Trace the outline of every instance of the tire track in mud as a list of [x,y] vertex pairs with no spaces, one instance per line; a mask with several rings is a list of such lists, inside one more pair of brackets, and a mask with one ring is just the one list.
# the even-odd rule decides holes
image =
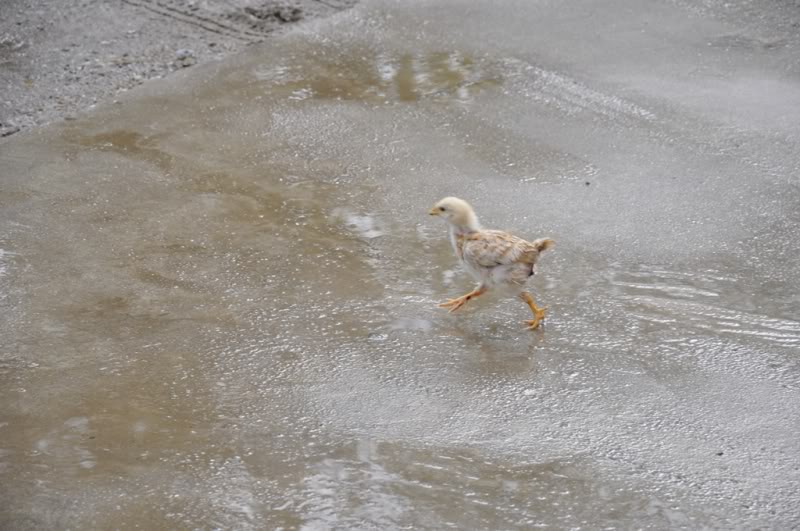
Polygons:
[[570,116],[583,112],[593,113],[618,123],[627,123],[631,121],[654,122],[658,117],[656,112],[632,101],[599,89],[592,88],[575,77],[536,65],[517,58],[505,58],[502,65],[509,74],[509,80],[516,90],[527,98],[546,106],[550,106],[560,112]]
[[8,68],[0,68],[0,84],[6,88],[6,96],[0,103],[0,142],[30,127],[64,119],[76,120],[76,113],[101,103],[146,81],[167,76],[172,72],[210,60],[218,60],[248,45],[264,41],[277,31],[300,22],[326,17],[354,6],[357,0],[227,0],[223,2],[193,2],[189,0],[123,0],[119,2],[88,0],[81,2],[47,2],[43,5],[35,0],[15,0],[6,17],[0,17],[0,63]]
[[138,1],[130,0],[122,0],[124,3],[134,7],[141,8],[161,16],[171,18],[180,22],[192,25],[207,31],[239,39],[246,42],[253,41],[262,37],[262,35],[245,31],[222,24],[208,17],[195,14],[189,11],[184,11],[162,3],[150,0],[142,0]]
[[298,22],[304,19],[329,14],[352,6],[356,2],[346,1],[336,4],[315,0],[313,5],[322,7],[323,14],[316,9],[302,4],[269,1],[261,2],[255,6],[247,5],[243,2],[224,2],[221,9],[202,8],[196,5],[178,0],[121,0],[126,4],[165,17],[200,28],[206,31],[238,39],[244,42],[258,42],[271,32],[286,24]]
[[708,374],[721,372],[779,384],[783,389],[797,389],[800,383],[795,375],[797,364],[794,353],[800,343],[800,323],[791,316],[781,304],[765,305],[749,299],[746,281],[715,271],[688,273],[660,268],[647,269],[614,270],[602,284],[604,290],[612,295],[613,313],[623,317],[624,329],[634,331],[634,335],[650,337],[646,344],[659,345],[641,358],[646,365],[648,356],[655,355],[675,370],[682,371],[690,367]]
[[800,345],[800,322],[785,318],[773,317],[744,307],[741,301],[735,299],[737,280],[725,276],[706,274],[696,275],[671,271],[653,271],[647,272],[630,271],[617,273],[611,280],[612,287],[622,291],[620,298],[630,307],[631,314],[638,319],[655,323],[679,323],[686,328],[718,334],[737,336],[787,346]]

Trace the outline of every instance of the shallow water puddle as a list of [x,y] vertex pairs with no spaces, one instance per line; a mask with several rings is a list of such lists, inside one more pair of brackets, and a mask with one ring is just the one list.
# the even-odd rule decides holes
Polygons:
[[306,54],[301,58],[292,56],[292,61],[278,66],[256,68],[255,75],[269,92],[287,97],[291,100],[318,99],[351,100],[370,102],[412,102],[424,99],[461,101],[467,102],[480,92],[502,84],[503,74],[499,64],[476,59],[468,55],[456,52],[440,52],[425,54],[404,54],[397,56],[356,50],[344,55],[332,54],[330,50],[320,49]]
[[[782,169],[796,167],[796,150],[772,157],[773,136],[756,146],[774,159],[765,177],[737,150],[714,151],[736,139],[673,102],[641,94],[592,75],[598,55],[573,65],[558,54],[571,44],[556,17],[566,10],[574,25],[606,15],[564,5],[552,12],[537,4],[526,16],[523,38],[507,41],[515,21],[489,24],[498,9],[476,4],[482,31],[496,31],[495,40],[476,37],[473,16],[441,19],[443,39],[420,33],[411,21],[388,40],[322,28],[324,39],[296,32],[226,63],[187,73],[58,129],[12,139],[14,150],[0,152],[6,182],[0,190],[0,329],[12,349],[0,357],[0,399],[7,415],[0,420],[0,468],[14,512],[4,521],[44,528],[132,528],[521,527],[765,527],[790,521],[796,450],[796,353],[800,328],[792,311],[793,217],[782,215]],[[451,193],[471,199],[484,223],[528,238],[551,236],[559,242],[530,283],[538,303],[549,306],[546,324],[534,333],[524,331],[525,304],[488,297],[450,316],[435,305],[472,287],[452,256],[444,226],[425,215],[432,202]],[[678,49],[653,62],[689,68],[698,55]],[[761,231],[759,260],[742,260],[751,229]],[[753,187],[777,173],[781,179],[758,191],[763,202],[745,202]],[[412,17],[430,10],[380,5]],[[542,33],[559,46],[534,45]],[[372,4],[347,16],[370,17]],[[612,50],[603,60],[624,60]]]

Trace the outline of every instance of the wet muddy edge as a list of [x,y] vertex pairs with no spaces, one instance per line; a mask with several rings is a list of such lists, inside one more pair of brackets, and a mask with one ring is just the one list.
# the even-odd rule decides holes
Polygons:
[[115,2],[92,0],[87,2],[67,1],[8,0],[0,4],[0,84],[4,97],[0,98],[0,142],[21,131],[32,127],[76,118],[78,114],[101,103],[114,101],[115,97],[149,80],[162,78],[185,68],[226,57],[298,23],[332,15],[355,5],[357,0],[268,0],[255,2],[239,0],[211,5],[190,0],[122,0]]

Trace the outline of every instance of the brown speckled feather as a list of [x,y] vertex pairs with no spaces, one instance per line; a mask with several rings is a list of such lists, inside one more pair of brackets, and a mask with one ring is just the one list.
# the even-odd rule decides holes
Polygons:
[[540,244],[540,239],[535,242],[529,242],[505,232],[496,230],[484,230],[460,236],[457,243],[459,253],[464,260],[478,266],[487,268],[518,263],[529,264],[535,264],[542,246],[546,248],[549,244]]

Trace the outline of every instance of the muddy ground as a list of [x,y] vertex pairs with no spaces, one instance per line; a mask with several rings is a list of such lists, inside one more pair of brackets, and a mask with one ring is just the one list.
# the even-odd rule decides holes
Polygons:
[[355,0],[237,0],[215,1],[167,0],[68,0],[64,1],[4,0],[0,5],[0,137],[5,138],[29,127],[75,117],[78,113],[148,80],[163,77],[177,70],[226,56],[298,22],[331,15],[355,4]]
[[[329,17],[294,26],[264,43],[145,84],[72,120],[29,129],[0,142],[0,529],[653,529],[800,529],[800,185],[800,10],[790,1],[588,0],[558,1],[371,0]],[[436,305],[475,287],[454,258],[445,229],[427,210],[445,194],[471,200],[484,226],[557,241],[527,285],[549,314],[534,333],[524,329],[527,305],[486,295],[453,315]]]

